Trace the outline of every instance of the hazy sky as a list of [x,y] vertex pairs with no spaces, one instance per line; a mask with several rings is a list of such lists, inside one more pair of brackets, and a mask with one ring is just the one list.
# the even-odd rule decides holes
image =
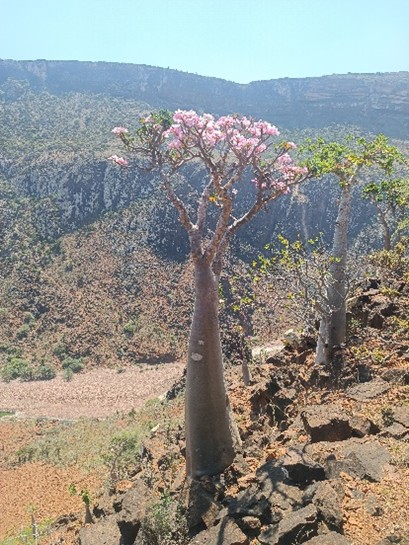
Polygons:
[[377,72],[409,70],[409,0],[0,0],[0,58],[23,59],[80,60],[125,62],[173,68],[203,75],[219,77],[242,83],[257,80],[284,77],[301,77],[350,72]]

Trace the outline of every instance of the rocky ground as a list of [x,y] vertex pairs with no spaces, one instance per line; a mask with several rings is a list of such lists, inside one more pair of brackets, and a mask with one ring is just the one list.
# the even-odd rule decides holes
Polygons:
[[[150,433],[138,455],[138,462],[127,476],[99,489],[94,482],[90,482],[93,498],[91,504],[92,523],[86,524],[84,508],[62,504],[66,513],[58,518],[41,540],[51,545],[188,545],[372,545],[409,544],[409,525],[407,514],[409,499],[409,388],[408,287],[402,284],[399,295],[392,301],[376,287],[370,285],[352,304],[350,317],[356,330],[350,345],[338,353],[336,368],[325,369],[314,364],[314,340],[306,338],[292,338],[289,346],[280,350],[278,345],[261,353],[262,360],[252,366],[252,382],[248,388],[243,386],[238,365],[226,370],[230,398],[243,443],[234,463],[221,476],[187,483],[184,474],[184,436],[181,421],[182,405],[176,396],[183,393],[183,378],[168,394],[167,410],[178,414],[177,426],[160,420],[152,421]],[[14,471],[23,470],[24,464],[17,465]],[[26,441],[21,427],[21,442]]]
[[[93,523],[84,526],[83,518],[71,519],[68,533],[65,518],[56,523],[50,544],[110,545],[117,542],[126,545],[166,544],[185,545],[293,545],[305,543],[311,545],[384,545],[409,543],[409,524],[407,516],[409,497],[409,356],[408,332],[396,328],[397,318],[403,323],[407,312],[407,287],[403,287],[401,302],[392,304],[376,289],[370,288],[353,303],[352,316],[360,317],[362,329],[356,337],[356,343],[339,353],[337,370],[315,367],[311,339],[301,339],[253,367],[253,382],[247,389],[242,385],[237,366],[228,370],[229,393],[243,442],[234,464],[218,477],[186,482],[184,475],[184,441],[182,428],[171,430],[156,425],[145,447],[137,473],[99,497],[93,507]],[[387,356],[380,358],[380,345],[388,347]]]

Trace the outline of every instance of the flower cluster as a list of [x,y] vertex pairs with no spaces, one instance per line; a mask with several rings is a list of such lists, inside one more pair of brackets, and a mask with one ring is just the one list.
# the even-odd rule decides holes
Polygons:
[[207,151],[212,151],[218,144],[222,143],[239,158],[249,158],[253,156],[258,156],[267,149],[266,143],[270,137],[279,135],[278,128],[264,121],[254,121],[245,117],[223,116],[217,120],[210,114],[199,115],[193,110],[187,111],[177,110],[173,116],[173,123],[169,129],[165,131],[164,136],[169,139],[168,147],[172,149],[187,150],[196,147],[201,147]]
[[116,135],[119,136],[123,134],[124,134],[128,133],[128,129],[127,129],[123,127],[115,127],[111,132]]
[[118,165],[124,167],[128,165],[128,161],[124,157],[120,157],[116,155],[113,155],[107,159]]
[[[262,154],[272,148],[273,138],[279,135],[277,127],[265,121],[256,121],[245,116],[227,115],[217,119],[211,114],[200,115],[192,110],[178,110],[172,115],[166,112],[162,118],[161,113],[151,114],[141,120],[143,130],[140,135],[149,135],[149,144],[141,143],[141,150],[152,145],[165,147],[164,149],[178,151],[176,155],[170,156],[171,160],[184,161],[196,156],[217,162],[218,158],[223,158],[220,164],[225,168],[227,164],[253,168],[257,173],[253,181],[258,190],[269,190],[275,192],[286,193],[290,184],[307,174],[307,170],[293,165],[292,160],[288,152],[297,146],[292,142],[280,143],[278,157],[262,161]],[[111,131],[128,145],[127,129],[123,127],[116,127]],[[128,164],[126,159],[114,155],[109,159],[122,167]]]

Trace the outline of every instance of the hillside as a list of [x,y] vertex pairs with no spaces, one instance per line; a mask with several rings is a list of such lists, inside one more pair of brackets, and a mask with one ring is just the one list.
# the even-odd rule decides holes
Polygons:
[[[44,361],[59,367],[63,358],[54,353],[61,345],[64,356],[84,359],[86,365],[116,365],[125,362],[180,356],[190,317],[190,273],[180,265],[186,260],[187,241],[171,205],[158,190],[153,178],[130,169],[121,172],[106,161],[109,154],[121,152],[110,131],[114,125],[133,126],[140,115],[158,107],[203,109],[218,113],[236,111],[269,119],[279,125],[285,136],[301,143],[305,137],[323,133],[327,138],[339,138],[347,133],[385,130],[388,136],[405,138],[408,116],[407,73],[366,75],[351,75],[259,82],[245,85],[147,66],[59,61],[0,61],[0,203],[2,227],[0,233],[2,263],[0,292],[2,359],[18,353],[37,363]],[[268,214],[261,214],[251,226],[243,230],[234,244],[234,253],[248,261],[281,232],[293,239],[300,232],[305,239],[322,232],[329,241],[336,208],[337,185],[326,181],[309,183],[302,193],[296,192],[273,203]],[[354,200],[351,236],[364,249],[378,244],[373,207],[359,198],[359,189]],[[193,199],[203,180],[203,172],[191,167],[180,182],[180,190]],[[182,307],[171,291],[176,284],[184,295]],[[243,187],[244,201],[251,190]]]

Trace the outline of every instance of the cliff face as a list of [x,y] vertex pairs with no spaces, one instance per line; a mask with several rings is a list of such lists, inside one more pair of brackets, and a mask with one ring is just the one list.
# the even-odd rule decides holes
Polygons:
[[54,94],[73,92],[101,93],[117,97],[138,99],[155,107],[182,108],[192,108],[217,113],[236,112],[272,120],[278,125],[288,128],[323,127],[334,123],[353,124],[375,133],[383,132],[389,136],[406,139],[409,131],[409,72],[370,74],[355,74],[324,76],[316,78],[284,79],[255,82],[246,85],[151,66],[101,62],[55,61],[20,61],[2,60],[0,64],[0,85],[4,84],[9,78],[28,81],[33,89],[39,91],[46,90]]

